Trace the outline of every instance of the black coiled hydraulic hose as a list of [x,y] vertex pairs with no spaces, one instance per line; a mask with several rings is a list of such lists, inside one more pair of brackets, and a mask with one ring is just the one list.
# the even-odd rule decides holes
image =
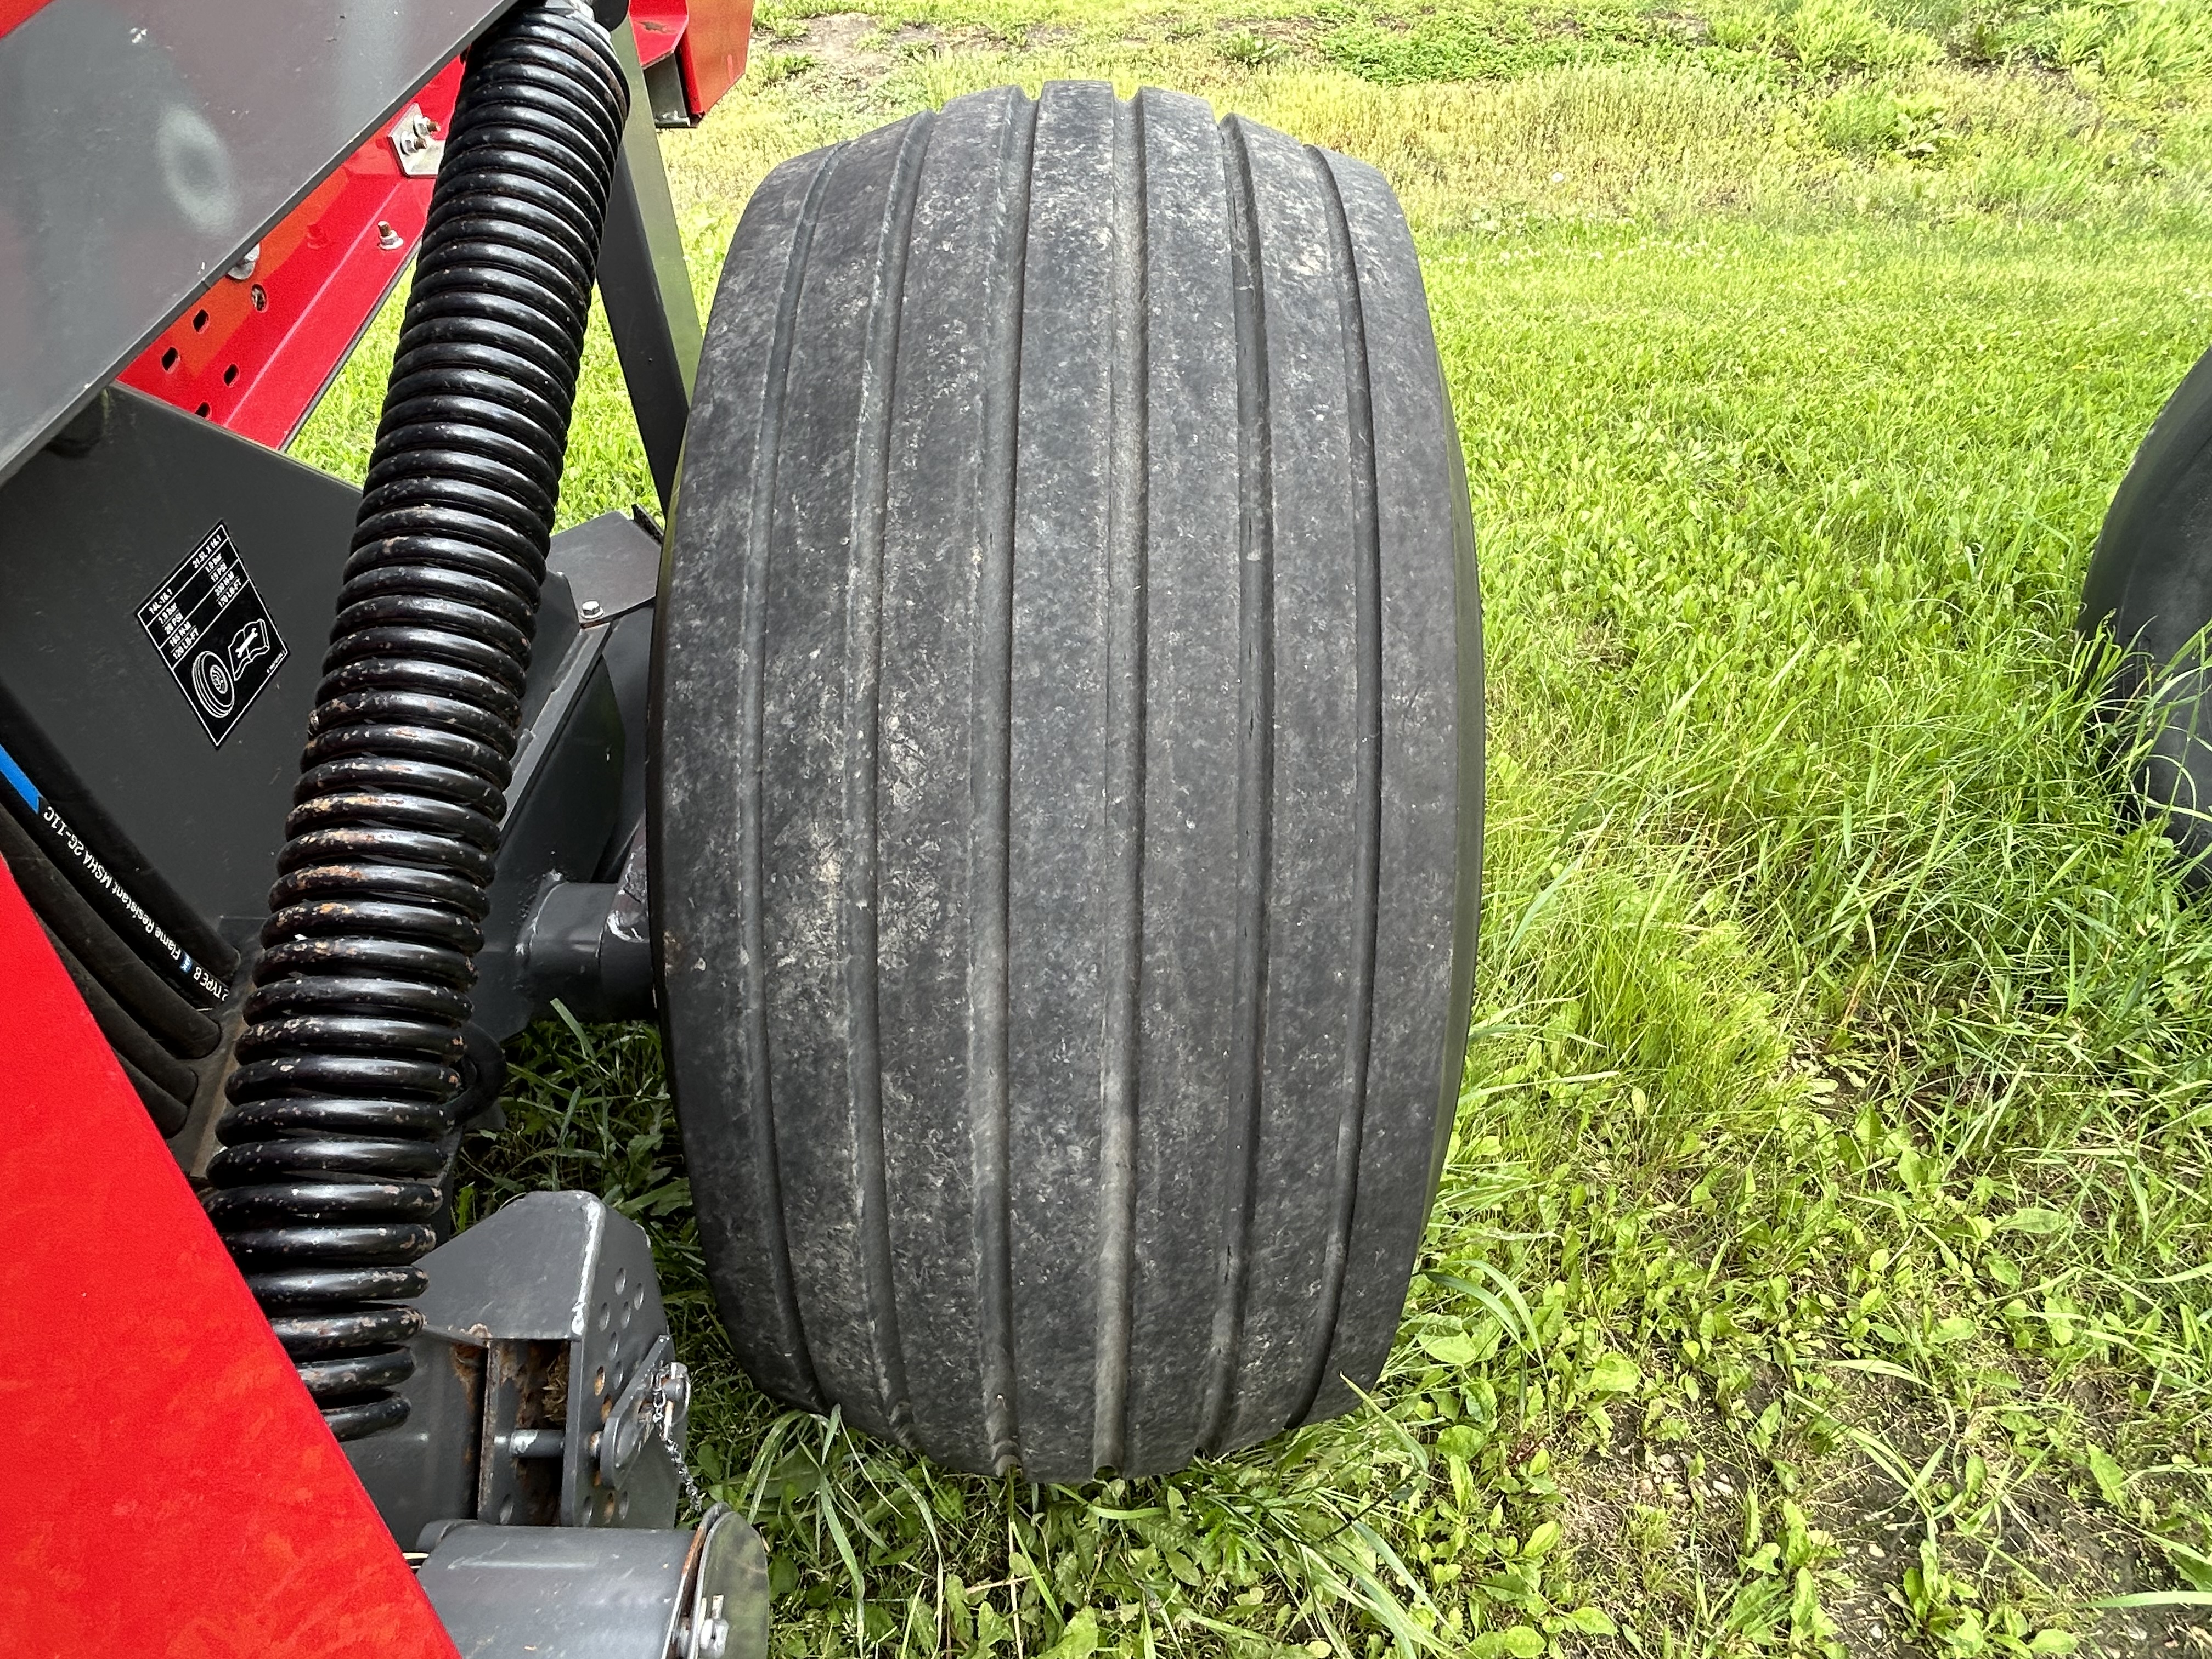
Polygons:
[[336,1435],[351,1439],[401,1422],[419,1294],[445,1168],[439,1140],[452,1130],[474,965],[491,884],[601,232],[629,94],[605,30],[570,0],[523,0],[471,50],[428,213],[303,761],[219,1135],[209,1211]]

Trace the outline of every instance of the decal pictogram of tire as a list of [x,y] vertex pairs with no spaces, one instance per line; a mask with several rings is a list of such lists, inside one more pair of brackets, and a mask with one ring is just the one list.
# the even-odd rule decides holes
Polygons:
[[1480,629],[1467,488],[1412,242],[1390,189],[1373,169],[1174,94],[1078,83],[980,94],[777,168],[744,211],[709,325],[671,533],[654,697],[653,884],[670,1068],[714,1286],[742,1360],[762,1387],[965,1468],[1055,1480],[1168,1470],[1348,1407],[1384,1361],[1401,1312],[1460,1085],[1474,951],[1481,813]]
[[214,652],[204,650],[197,654],[190,672],[193,693],[209,715],[219,719],[228,716],[235,706],[235,684],[228,665]]

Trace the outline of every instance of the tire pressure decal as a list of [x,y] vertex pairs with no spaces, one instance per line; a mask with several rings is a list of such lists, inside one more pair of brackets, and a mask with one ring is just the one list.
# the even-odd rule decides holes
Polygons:
[[288,651],[224,526],[218,523],[199,546],[138,609],[137,617],[211,741],[218,746],[286,659]]
[[192,1000],[205,1006],[221,1002],[228,992],[224,981],[185,951],[78,836],[7,750],[0,747],[0,782],[21,805],[14,813],[33,830],[45,854],[90,896],[107,923],[142,946],[138,953],[184,984]]

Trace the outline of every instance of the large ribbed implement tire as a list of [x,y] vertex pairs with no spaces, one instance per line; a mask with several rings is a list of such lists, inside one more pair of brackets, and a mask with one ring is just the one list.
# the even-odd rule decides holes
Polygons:
[[[2081,627],[2084,632],[2108,631],[2124,653],[2106,689],[2103,713],[2121,723],[2123,738],[2144,739],[2131,776],[2135,807],[2155,817],[2181,857],[2183,875],[2200,892],[2212,887],[2212,643],[2206,633],[2212,626],[2212,352],[2206,353],[2188,374],[2153,423],[2112,501],[2086,575]],[[2128,724],[2130,717],[2146,722],[2140,731]]]
[[744,211],[709,324],[674,516],[658,659],[653,881],[670,1065],[710,1272],[728,1331],[759,1384],[965,1468],[1057,1480],[1167,1470],[1347,1407],[1384,1361],[1401,1309],[1462,1074],[1474,933],[1481,781],[1479,617],[1467,490],[1412,242],[1389,188],[1374,170],[1172,94],[1078,83],[980,94],[779,167]]

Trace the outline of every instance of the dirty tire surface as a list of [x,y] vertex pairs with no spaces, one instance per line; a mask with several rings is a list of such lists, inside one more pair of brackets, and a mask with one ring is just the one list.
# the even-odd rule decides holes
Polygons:
[[2106,712],[2118,714],[2148,695],[2152,738],[2131,779],[2138,803],[2161,823],[2198,891],[2212,886],[2212,659],[2204,635],[2212,620],[2212,351],[2195,364],[2156,419],[2114,496],[2087,573],[2081,624],[2084,631],[2107,630],[2126,652],[2107,690]]
[[1172,94],[1068,83],[975,94],[778,168],[744,212],[710,323],[672,528],[655,690],[653,889],[670,1065],[708,1262],[723,1316],[749,1372],[774,1396],[844,1416],[955,1467],[1057,1480],[1164,1471],[1348,1407],[1388,1354],[1449,1130],[1464,1050],[1480,848],[1480,623],[1466,487],[1412,244],[1390,190],[1374,170]]

